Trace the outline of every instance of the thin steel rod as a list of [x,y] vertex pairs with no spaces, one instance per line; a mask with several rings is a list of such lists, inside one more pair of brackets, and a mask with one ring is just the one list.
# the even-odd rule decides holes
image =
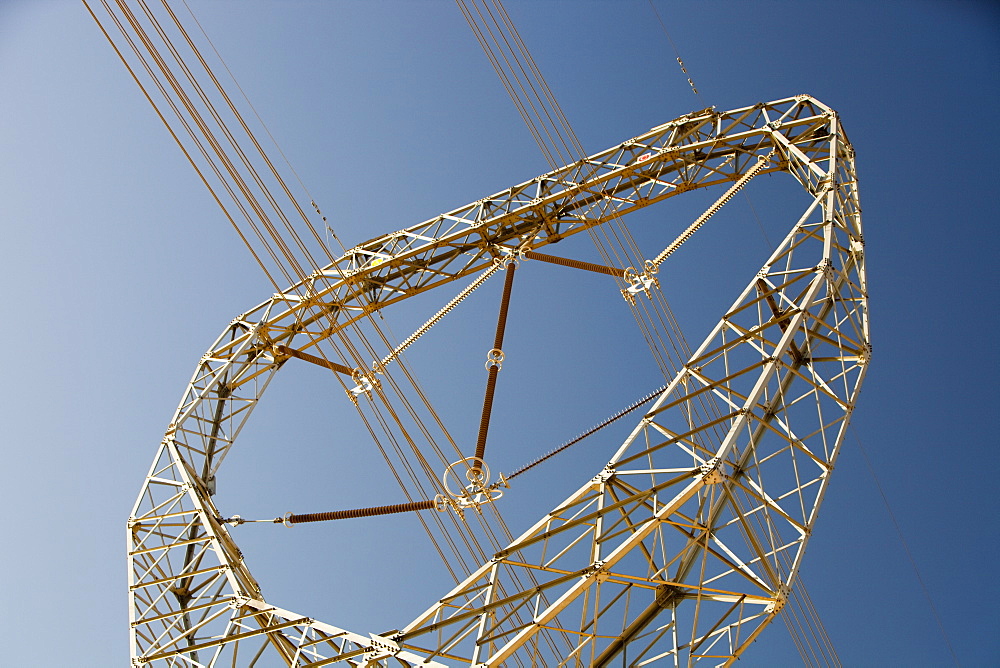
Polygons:
[[500,264],[493,264],[429,319],[419,328],[381,360],[377,363],[375,371],[382,371],[415,341],[446,315],[472,292],[479,287],[499,269]]

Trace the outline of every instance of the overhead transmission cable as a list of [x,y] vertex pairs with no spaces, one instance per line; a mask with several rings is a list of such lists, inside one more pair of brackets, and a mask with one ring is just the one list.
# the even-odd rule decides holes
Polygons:
[[[320,283],[330,283],[282,210],[282,206],[273,195],[208,95],[182,53],[147,3],[139,2],[143,15],[179,68],[175,73],[138,17],[121,0],[117,1],[118,14],[106,0],[101,0],[102,5],[185,133],[239,212],[288,285],[302,285],[311,274]],[[319,236],[234,104],[223,89],[208,63],[171,10],[167,7],[171,21],[230,111],[284,194],[319,242]],[[186,155],[277,291],[282,289],[237,222],[182,141],[111,36],[88,4],[88,9],[158,114]],[[368,359],[378,355],[356,323],[351,323],[353,338],[365,348],[368,354],[363,354],[347,331],[338,331],[337,336],[348,358],[334,350],[346,362],[350,359],[355,367],[366,368]],[[273,210],[285,232],[273,224],[255,190]],[[403,464],[408,476],[419,490],[421,475],[411,466]],[[379,398],[389,406],[390,419],[403,429],[401,418],[391,407],[387,395]],[[433,485],[437,477],[424,460],[420,467]],[[310,336],[310,344],[326,359],[323,347]],[[371,326],[382,339],[386,339],[368,312]],[[418,425],[423,423],[410,406],[409,411]],[[484,554],[480,548],[472,548],[477,560]],[[396,386],[394,393],[405,399],[405,395]],[[421,391],[422,402],[433,412]],[[338,382],[347,390],[344,380],[338,375]],[[321,243],[320,248],[329,256],[327,246]],[[451,530],[443,529],[440,533],[447,537]],[[401,458],[406,459],[405,451],[400,447]],[[288,234],[292,245],[285,241],[284,234]],[[328,318],[328,314],[320,313],[317,317]],[[461,548],[454,553],[461,559]],[[250,181],[241,173],[240,164]]]
[[[310,199],[310,203],[323,222],[325,230],[336,240],[342,252],[346,252],[346,248],[321,211],[309,189],[297,172],[292,164],[247,95],[198,19],[188,4],[187,0],[181,0],[203,37],[212,49],[213,52],[228,74],[230,79],[239,91],[244,101],[268,136],[275,148],[281,156],[287,167],[293,175],[302,189]],[[334,263],[335,259],[329,251],[329,244],[324,242],[323,246],[330,263]],[[316,231],[306,218],[307,224],[315,237]]]
[[[276,290],[281,289],[271,272],[245,234],[236,219],[228,209],[187,147],[164,113],[163,109],[157,104],[148,88],[142,82],[136,71],[107,29],[94,12],[88,1],[84,0],[84,4],[146,98],[150,103],[165,126],[236,231]],[[224,178],[176,105],[159,78],[140,50],[124,25],[108,4],[107,0],[100,1],[133,52],[140,64],[161,94],[198,150],[208,163],[210,168],[226,190],[235,199]],[[251,227],[275,264],[280,268],[280,262],[268,246],[261,232],[250,222]],[[237,205],[245,215],[245,211]]]
[[[496,72],[553,171],[559,168],[558,159],[567,164],[577,161],[580,181],[587,172],[586,153],[510,19],[500,0],[456,0]],[[655,315],[648,314],[645,303],[641,307],[631,303],[633,314],[665,378],[672,378],[680,364],[690,357],[690,350],[672,312],[659,290],[653,290],[656,294],[650,297],[650,305]],[[588,226],[588,232],[605,265],[643,267],[642,255],[611,201],[603,200],[596,205],[596,219],[608,223],[597,226]],[[695,412],[719,412],[712,397],[706,397],[701,393],[694,404],[688,403],[687,410]],[[669,347],[663,342],[663,331],[670,342]],[[467,5],[471,3],[475,8],[475,14]]]
[[[646,292],[649,301],[638,299],[630,301],[629,305],[640,331],[665,379],[674,378],[680,366],[691,356],[691,350],[662,290],[657,287]],[[589,228],[593,242],[606,263],[643,268],[643,256],[627,226],[618,214],[610,200],[603,200],[597,205],[596,217],[610,222],[597,228]],[[524,69],[535,74],[540,82],[534,87],[547,92],[542,101],[550,104],[556,109],[544,117],[559,119],[563,129],[557,134],[570,138],[568,150],[572,150],[571,159],[583,161],[588,157],[570,124],[509,18],[500,0],[494,0],[495,13],[504,19],[500,22],[513,34],[509,40],[503,40],[505,44],[512,42],[518,45],[518,53],[530,64]],[[713,409],[714,397],[699,396],[695,403],[687,405],[686,409],[700,415],[718,414],[718,408]],[[717,438],[722,436],[715,427]]]
[[[513,25],[500,0],[473,1],[475,14],[469,9],[467,0],[456,0],[477,38],[553,170],[557,169],[556,156],[563,160],[580,160],[581,170],[586,169],[586,154],[540,71]],[[679,365],[690,356],[690,349],[663,294],[653,289],[650,304],[631,304],[634,316],[665,378],[673,377]],[[600,226],[600,234],[592,227],[587,228],[605,264],[642,266],[640,251],[608,200],[597,205],[597,219],[610,219],[610,224]],[[688,409],[698,413],[719,413],[713,398],[702,395]]]
[[[792,588],[791,599],[783,610],[782,615],[803,660],[808,665],[824,665],[839,666],[840,662],[835,649],[823,624],[801,579],[797,575],[797,586]],[[678,65],[690,88],[704,107],[705,102],[697,88],[653,0],[647,0],[662,30],[674,53]],[[770,242],[748,192],[744,189],[743,194],[764,240],[766,245],[771,248]],[[763,511],[770,525],[769,512],[765,505]]]
[[851,430],[858,448],[861,452],[867,468],[873,480],[913,571],[943,639],[956,666],[960,665],[956,653],[932,598],[898,522],[865,448],[855,430]]
[[[559,159],[569,164],[577,160],[582,174],[587,170],[585,151],[500,0],[456,0],[459,6],[508,93],[553,170],[561,166]],[[642,266],[641,252],[610,201],[605,200],[594,206],[595,210],[588,217],[608,220],[608,224],[588,227],[588,232],[605,264],[615,266]],[[683,350],[676,343],[683,340],[683,332],[678,329],[667,335],[671,343],[664,343],[662,332],[672,332],[669,328],[676,321],[663,296],[659,294],[653,301],[655,316],[641,306],[631,305],[634,316],[664,376],[668,379],[685,358],[677,357],[675,362],[668,363],[665,357]]]
[[696,87],[692,77],[688,72],[675,43],[672,39],[660,14],[652,0],[647,0],[663,32],[671,46],[681,71],[685,76],[692,92],[697,96],[703,107],[707,107],[704,102],[701,95]]
[[[294,257],[290,256],[288,246],[283,242],[273,226],[265,226],[267,236],[258,227],[224,175],[227,172],[234,180],[240,192],[247,194],[248,190],[242,180],[241,176],[232,167],[232,163],[221,156],[221,161],[226,170],[221,170],[216,159],[219,155],[207,150],[192,128],[189,121],[179,109],[163,82],[165,78],[169,82],[173,90],[185,103],[184,108],[190,112],[197,126],[207,135],[208,143],[216,152],[220,151],[220,145],[198,111],[190,103],[186,95],[179,85],[178,78],[170,74],[163,58],[159,56],[157,49],[145,32],[138,20],[124,4],[120,2],[119,7],[130,27],[135,30],[138,38],[159,67],[160,75],[149,63],[125,26],[106,1],[102,1],[103,6],[119,30],[170,107],[215,174],[255,232],[276,266],[283,274],[287,282],[294,285],[295,281],[289,273],[289,269],[295,272],[300,280],[304,277],[300,267]],[[242,232],[227,207],[215,192],[212,186],[204,176],[181,140],[133,69],[101,22],[88,5],[88,9],[137,83],[185,154],[189,159],[237,231],[277,290],[281,289]],[[275,247],[267,239],[268,235],[275,241],[280,252],[275,251]],[[155,17],[147,13],[151,20],[156,23]],[[253,207],[256,212],[261,213],[260,207]],[[279,255],[284,255],[285,263],[279,259]],[[175,57],[182,58],[174,51]],[[185,65],[185,71],[191,72]],[[430,539],[435,542],[432,534]]]

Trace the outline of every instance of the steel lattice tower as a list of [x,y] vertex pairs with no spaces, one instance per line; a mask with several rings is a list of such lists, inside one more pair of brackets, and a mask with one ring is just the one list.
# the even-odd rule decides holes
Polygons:
[[[314,275],[234,319],[199,362],[155,456],[128,523],[132,665],[214,666],[247,665],[325,665],[343,661],[356,665],[608,665],[626,651],[629,662],[730,664],[782,610],[799,569],[870,358],[864,251],[853,151],[833,110],[805,95],[720,113],[711,109],[681,117],[622,144],[412,227],[363,243]],[[633,211],[695,189],[729,186],[752,173],[787,173],[804,188],[804,206],[788,233],[600,472],[391,638],[354,633],[266,603],[213,501],[213,481],[270,379],[294,351],[312,346],[373,311],[460,279]],[[693,407],[708,396],[719,409],[703,417]]]

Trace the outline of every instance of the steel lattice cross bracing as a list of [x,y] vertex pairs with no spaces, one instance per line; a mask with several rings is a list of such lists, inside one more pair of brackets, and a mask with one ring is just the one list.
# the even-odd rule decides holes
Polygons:
[[[128,523],[132,664],[173,666],[324,665],[344,661],[354,665],[611,665],[626,652],[630,665],[728,664],[736,659],[780,611],[793,585],[870,358],[864,252],[853,152],[835,112],[811,97],[800,96],[721,113],[709,109],[684,116],[595,155],[412,227],[357,245],[334,263],[234,320],[199,362],[156,455]],[[391,638],[355,633],[267,604],[213,502],[214,478],[273,374],[289,359],[288,350],[308,351],[375,310],[488,269],[505,260],[693,189],[730,186],[767,158],[761,173],[786,172],[804,187],[804,207],[789,232],[600,472]]]

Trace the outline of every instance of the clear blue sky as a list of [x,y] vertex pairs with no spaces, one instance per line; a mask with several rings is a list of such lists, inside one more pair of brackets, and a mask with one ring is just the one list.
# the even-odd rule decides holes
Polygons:
[[[125,521],[162,433],[201,354],[230,319],[270,296],[270,288],[79,2],[5,0],[0,2],[0,263],[9,309],[0,335],[6,360],[0,391],[4,526],[0,548],[0,640],[7,666],[127,664]],[[658,2],[658,7],[706,102],[724,110],[807,92],[838,110],[857,152],[869,267],[874,358],[854,420],[963,666],[1000,663],[997,607],[996,390],[998,143],[992,121],[999,107],[1000,10],[989,2]],[[544,172],[547,167],[453,3],[413,2],[196,2],[191,5],[345,244],[411,225]],[[508,470],[589,426],[657,383],[626,309],[590,296],[600,283],[541,270],[518,285],[508,331],[513,380],[498,393],[498,461]],[[845,447],[806,557],[803,578],[845,665],[940,666],[952,660],[853,438]],[[597,151],[699,107],[646,1],[513,3],[507,7],[588,152]],[[278,375],[219,484],[225,512],[262,517],[399,501],[398,493],[337,386],[319,370],[298,367]],[[411,522],[390,520],[309,527],[240,526],[236,537],[271,602],[363,634],[400,626],[450,587]],[[762,261],[766,245],[742,201],[694,243],[687,263],[666,274],[669,297],[692,343],[700,340]],[[429,336],[421,380],[452,412],[458,432],[475,423],[498,286],[490,286],[435,338]],[[597,470],[612,445],[597,443],[510,492],[511,525],[522,527],[583,481],[575,470]],[[781,623],[773,625],[743,660],[748,665],[796,665],[799,659]],[[730,283],[701,286],[695,258],[733,269]],[[675,215],[685,224],[697,211],[673,210],[636,220],[637,229]],[[412,324],[385,314],[394,332],[405,337]],[[753,202],[765,218],[771,209],[766,188]],[[654,255],[666,241],[640,231]],[[465,409],[454,398],[464,393],[476,397]]]

